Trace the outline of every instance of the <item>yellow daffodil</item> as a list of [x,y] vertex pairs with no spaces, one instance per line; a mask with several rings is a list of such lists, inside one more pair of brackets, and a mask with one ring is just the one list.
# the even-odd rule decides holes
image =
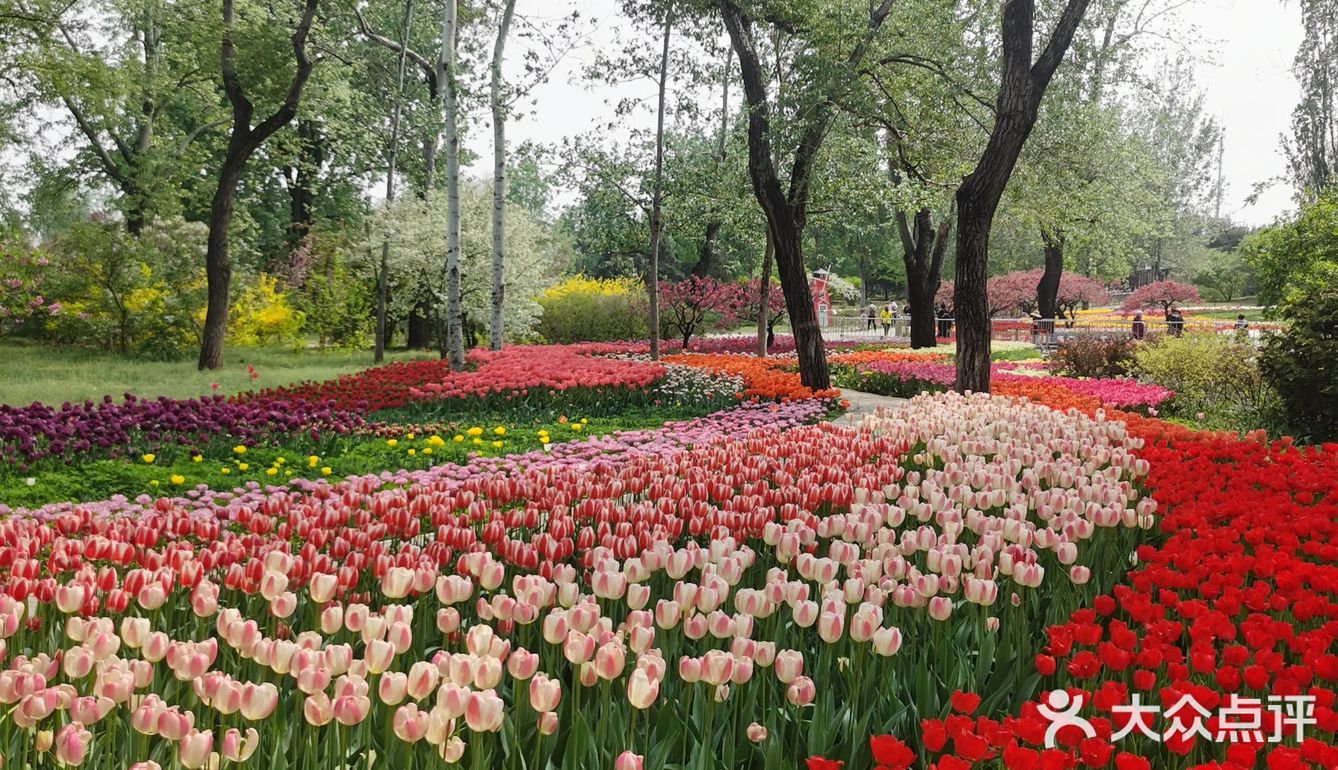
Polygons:
[[386,441],[387,446],[394,448],[398,445],[398,439],[391,438]]
[[439,435],[435,434],[428,439],[429,444],[434,447],[440,447],[445,444],[445,440]]
[[433,454],[433,450],[432,447],[427,447],[422,450],[423,455],[429,455]]
[[185,480],[184,476],[178,474],[174,474],[169,477],[170,482],[174,485],[178,485],[183,484]]
[[278,467],[270,467],[266,469],[266,475],[272,477],[278,474]]
[[242,462],[243,463],[238,463],[238,467],[239,471],[245,472],[249,470],[249,464]]
[[470,427],[466,432],[468,436],[475,437],[479,436],[483,433],[483,429],[480,427],[474,426],[476,427]]
[[453,440],[457,443],[463,442],[464,438],[464,436],[460,434],[456,434]]
[[332,473],[332,467],[326,466],[321,468],[321,474],[327,476]]
[[539,440],[542,444],[546,445],[550,442],[550,438],[546,435],[541,435]]
[[316,467],[319,462],[319,457],[316,455],[311,455],[307,457],[308,467]]
[[233,452],[237,454],[245,454],[248,448],[244,445],[237,445],[233,447]]
[[147,464],[151,464],[156,460],[156,455],[151,453],[147,453],[142,455],[142,461]]
[[588,423],[588,418],[582,418],[579,422],[583,425]]
[[415,438],[415,433],[411,432],[410,432],[405,435],[406,439],[410,440],[414,440]]
[[416,455],[416,450],[413,448],[409,448],[407,451],[407,455],[411,457]]
[[494,428],[494,434],[500,436],[504,436],[506,432],[506,428],[503,426],[498,426]]
[[584,423],[575,423],[571,425],[572,430],[577,432],[581,431],[584,426]]

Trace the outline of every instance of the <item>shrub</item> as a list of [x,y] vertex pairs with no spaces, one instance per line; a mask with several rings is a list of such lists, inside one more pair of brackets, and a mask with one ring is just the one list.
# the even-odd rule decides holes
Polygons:
[[254,283],[246,285],[234,300],[230,309],[227,333],[230,342],[240,345],[264,345],[278,343],[298,344],[301,340],[299,336],[305,314],[292,308],[288,303],[287,295],[279,290],[277,279],[261,273]]
[[1064,340],[1053,353],[1052,364],[1059,374],[1076,377],[1124,377],[1130,374],[1134,361],[1135,342],[1126,337],[1083,336]]
[[52,296],[62,305],[62,312],[48,319],[42,332],[47,338],[64,343],[96,346],[115,352],[165,360],[182,356],[198,344],[206,290],[203,268],[205,229],[201,224],[159,218],[138,237],[130,235],[117,223],[97,221],[79,223],[50,245],[51,268],[47,276]]
[[595,279],[578,274],[545,290],[538,299],[542,314],[537,325],[537,332],[544,341],[554,344],[565,344],[582,341],[611,341],[643,338],[648,334],[644,313],[644,296],[639,282],[629,279]]
[[61,311],[61,304],[43,295],[49,261],[18,240],[0,239],[0,336],[32,329],[40,330],[43,317],[58,315]]
[[1174,391],[1175,395],[1170,405],[1171,411],[1182,416],[1195,416],[1203,412],[1211,427],[1227,427],[1243,430],[1252,430],[1270,422],[1277,405],[1277,394],[1264,377],[1259,365],[1257,351],[1248,342],[1230,334],[1192,334],[1181,337],[1165,336],[1138,346],[1135,353],[1135,367],[1141,378]]
[[1279,315],[1289,323],[1287,331],[1266,337],[1261,354],[1261,370],[1280,396],[1289,422],[1298,435],[1316,440],[1331,440],[1338,437],[1338,283],[1332,280],[1317,280],[1295,291],[1279,308]]

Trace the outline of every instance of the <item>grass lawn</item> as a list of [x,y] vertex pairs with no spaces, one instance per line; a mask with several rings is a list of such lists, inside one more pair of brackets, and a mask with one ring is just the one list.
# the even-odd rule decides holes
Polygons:
[[[36,401],[57,405],[65,401],[96,399],[109,394],[117,398],[128,392],[143,397],[165,396],[183,398],[213,393],[212,383],[219,384],[216,392],[224,394],[308,380],[322,380],[372,366],[371,351],[341,352],[296,351],[284,348],[225,348],[223,365],[219,370],[198,372],[194,359],[170,362],[128,359],[97,351],[49,347],[7,341],[0,344],[0,404],[26,405]],[[389,351],[387,360],[401,360],[436,357],[435,353],[416,351]],[[254,366],[257,376],[253,381],[246,366]]]

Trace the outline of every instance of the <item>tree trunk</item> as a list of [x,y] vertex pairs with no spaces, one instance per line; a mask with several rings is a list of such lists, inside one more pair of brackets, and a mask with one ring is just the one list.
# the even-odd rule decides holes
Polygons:
[[802,384],[815,390],[830,389],[830,378],[821,331],[816,314],[802,252],[802,229],[792,220],[779,219],[773,228],[777,271],[785,298],[798,358]]
[[208,298],[198,366],[201,370],[219,368],[227,325],[231,271],[228,239],[238,183],[249,158],[271,135],[290,122],[295,116],[304,86],[310,75],[313,63],[307,55],[305,44],[320,0],[306,0],[302,17],[292,37],[296,69],[283,102],[272,114],[255,126],[250,126],[255,107],[245,95],[234,65],[234,47],[232,38],[233,0],[223,0],[222,14],[224,26],[221,48],[221,71],[224,88],[232,108],[232,128],[216,191],[211,204],[206,262]]
[[714,264],[715,254],[715,246],[722,223],[719,219],[710,219],[706,225],[702,243],[697,261],[691,270],[691,275],[700,278],[707,278]]
[[652,360],[658,360],[660,353],[659,304],[659,260],[660,242],[663,224],[661,208],[663,188],[664,131],[669,56],[674,6],[670,5],[666,11],[663,33],[661,58],[659,71],[656,138],[655,166],[650,217],[650,238],[647,273],[649,350]]
[[491,74],[490,103],[493,121],[494,167],[492,226],[492,270],[491,315],[489,331],[489,347],[493,350],[500,350],[503,342],[503,308],[505,291],[504,270],[505,207],[506,203],[506,144],[505,137],[506,105],[503,98],[502,66],[505,44],[514,15],[516,0],[506,0],[491,63]]
[[757,353],[759,357],[765,358],[772,343],[773,337],[768,317],[771,286],[772,263],[774,258],[774,245],[769,228],[766,233],[766,241],[762,259],[761,274],[759,285],[759,306],[757,322]]
[[298,147],[297,160],[291,168],[291,176],[285,175],[290,199],[290,223],[286,241],[290,250],[296,249],[311,231],[314,221],[313,207],[315,196],[313,185],[324,158],[322,139],[314,121],[302,119],[297,122]]
[[1065,239],[1063,234],[1044,230],[1042,236],[1044,247],[1044,269],[1037,287],[1037,301],[1038,313],[1043,322],[1051,325],[1057,317],[1058,307],[1057,297],[1063,269]]
[[[412,0],[405,0],[402,38],[398,61],[395,102],[392,111],[391,136],[388,154],[385,201],[388,212],[394,200],[395,190],[394,184],[403,100],[403,88],[406,71],[409,33],[412,22]],[[389,263],[390,241],[388,231],[383,238],[378,276],[374,352],[374,363],[383,363],[385,350],[388,344],[387,313],[389,282]]]
[[449,356],[451,368],[458,371],[464,367],[464,342],[463,338],[460,263],[459,134],[459,84],[456,71],[457,0],[446,0],[443,20],[441,60],[445,74],[444,85],[446,166],[447,182],[447,258],[445,279],[447,296],[446,315],[446,328],[447,346],[442,352],[443,357]]
[[431,343],[431,323],[429,317],[430,308],[421,302],[413,307],[407,320],[407,335],[406,344],[409,349],[419,350],[428,348]]
[[1090,0],[1069,0],[1040,57],[1033,64],[1034,0],[1010,0],[1002,6],[1001,32],[1002,44],[1001,74],[996,100],[994,125],[984,151],[972,172],[965,177],[955,196],[958,208],[957,256],[954,304],[957,324],[956,390],[988,392],[990,383],[990,356],[991,326],[987,293],[989,235],[997,207],[1023,147],[1035,123],[1042,97],[1055,71],[1068,48]]

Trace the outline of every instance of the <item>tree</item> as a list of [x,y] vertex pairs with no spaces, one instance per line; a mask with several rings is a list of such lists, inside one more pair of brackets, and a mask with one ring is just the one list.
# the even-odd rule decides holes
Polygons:
[[1196,288],[1190,285],[1168,280],[1151,283],[1138,288],[1124,301],[1123,310],[1127,313],[1158,306],[1166,313],[1177,303],[1196,302],[1202,300]]
[[[661,210],[663,186],[665,102],[668,85],[668,74],[671,34],[673,22],[673,5],[668,5],[664,12],[662,48],[659,68],[656,121],[654,179],[652,187],[649,222],[650,232],[646,282],[649,302],[648,323],[650,356],[657,361],[660,353],[659,327],[660,323],[659,257],[662,226],[662,214]],[[685,334],[684,345],[686,346],[686,335],[690,333],[690,328]]]
[[1312,202],[1303,204],[1299,213],[1289,220],[1282,220],[1247,237],[1239,248],[1248,264],[1257,274],[1259,287],[1258,302],[1270,306],[1283,302],[1292,291],[1313,280],[1315,276],[1333,272],[1338,262],[1338,189],[1332,189]]
[[209,234],[206,255],[206,274],[208,285],[208,301],[199,361],[199,369],[216,369],[221,363],[222,346],[226,332],[231,275],[229,248],[229,234],[239,181],[249,158],[268,138],[291,121],[294,116],[313,65],[307,49],[309,35],[320,0],[305,0],[291,41],[296,68],[280,106],[263,120],[252,126],[255,106],[247,96],[236,70],[233,38],[234,0],[223,0],[223,31],[221,49],[221,68],[223,85],[232,109],[232,127],[225,157],[221,166],[209,216]]
[[[769,349],[774,343],[774,328],[787,318],[784,295],[773,291],[764,291],[759,278],[752,278],[743,288],[743,303],[738,315],[743,318],[765,318],[765,346]],[[758,305],[765,300],[768,304],[764,315]]]
[[460,255],[460,180],[459,176],[460,128],[459,124],[461,85],[456,65],[456,53],[458,32],[458,13],[457,0],[445,0],[438,69],[445,84],[444,94],[447,208],[446,225],[447,255],[444,268],[446,307],[444,323],[445,338],[441,350],[441,356],[450,360],[451,369],[458,371],[464,367],[464,347],[462,321]]
[[1294,59],[1293,71],[1301,86],[1301,98],[1292,115],[1292,136],[1283,138],[1283,146],[1288,162],[1289,172],[1300,201],[1312,201],[1333,187],[1338,179],[1338,101],[1335,97],[1335,90],[1338,86],[1338,0],[1299,0],[1305,35]]
[[681,339],[682,345],[686,349],[692,335],[708,324],[718,326],[729,323],[737,316],[740,309],[747,305],[748,299],[743,293],[745,286],[735,283],[727,283],[708,277],[689,276],[681,281],[661,284],[660,299],[665,311],[664,324],[675,330]]
[[504,0],[490,66],[490,104],[493,122],[494,171],[493,178],[492,258],[491,263],[492,287],[491,299],[492,307],[489,329],[489,345],[492,350],[501,350],[503,335],[503,309],[505,290],[504,274],[505,254],[505,215],[507,199],[506,152],[505,130],[507,107],[503,94],[503,81],[502,68],[505,47],[515,12],[516,0]]
[[816,158],[832,120],[839,97],[859,71],[861,63],[890,12],[892,0],[869,6],[868,15],[844,59],[812,79],[804,95],[809,108],[799,125],[799,140],[792,158],[787,189],[783,188],[772,149],[772,107],[753,33],[753,19],[736,0],[720,0],[720,7],[740,68],[748,110],[749,168],[755,195],[765,215],[794,336],[802,384],[812,389],[826,389],[831,383],[803,258],[803,233],[807,218],[811,180]]
[[[409,48],[408,39],[412,23],[412,0],[405,0],[402,34],[397,64],[395,98],[391,121],[391,137],[388,150],[385,197],[387,205],[393,203],[395,195],[395,177],[401,115],[403,104],[403,89]],[[389,240],[383,239],[377,281],[376,321],[374,347],[374,362],[379,364],[384,360],[387,332],[387,298],[389,287]]]
[[989,391],[991,327],[988,312],[987,285],[990,229],[999,203],[1023,147],[1035,123],[1042,98],[1087,9],[1088,0],[1068,0],[1054,30],[1040,56],[1033,63],[1034,0],[1010,0],[1002,6],[1002,57],[994,123],[986,146],[976,166],[963,181],[956,194],[958,216],[955,291],[958,349],[955,388],[960,391]]

